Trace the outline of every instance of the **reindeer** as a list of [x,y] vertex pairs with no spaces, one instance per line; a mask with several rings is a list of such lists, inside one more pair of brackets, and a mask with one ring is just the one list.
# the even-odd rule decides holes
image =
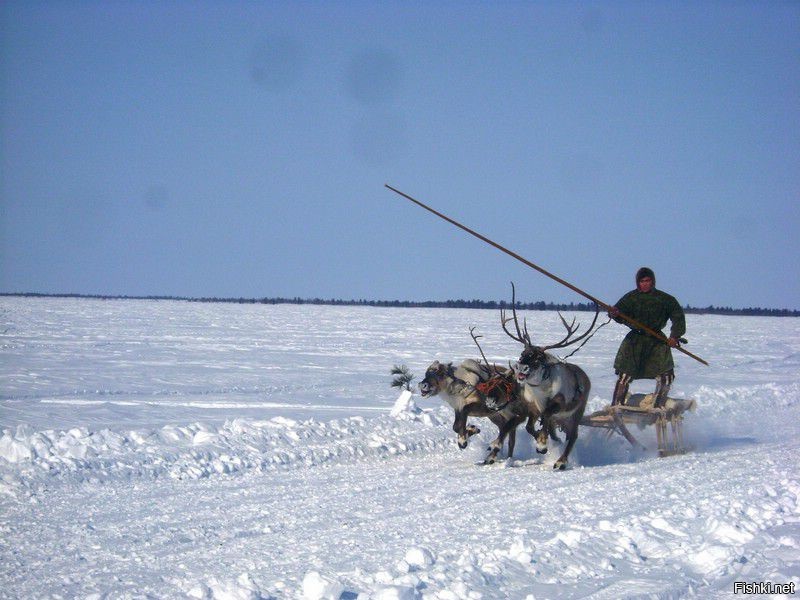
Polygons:
[[[423,397],[441,396],[455,411],[453,429],[458,435],[458,445],[462,450],[466,448],[470,437],[480,432],[480,428],[467,424],[468,416],[486,417],[498,427],[499,435],[490,445],[484,464],[493,464],[508,436],[508,455],[512,458],[515,444],[517,427],[527,419],[526,414],[519,414],[517,388],[514,371],[489,363],[481,350],[485,365],[469,358],[456,367],[451,363],[433,362],[426,371],[425,376],[418,386]],[[478,338],[471,327],[470,332],[479,349]]]
[[[584,371],[576,365],[562,361],[546,351],[570,346],[585,338],[592,331],[599,312],[598,306],[592,325],[583,334],[573,339],[578,328],[575,324],[575,318],[570,325],[559,312],[559,316],[568,333],[557,343],[541,347],[532,343],[526,323],[520,328],[515,308],[515,291],[512,283],[512,318],[505,318],[505,311],[501,311],[501,326],[507,335],[524,346],[519,360],[513,367],[518,383],[521,387],[520,396],[528,406],[531,416],[525,429],[536,439],[537,452],[543,454],[547,452],[548,434],[555,439],[554,428],[557,424],[566,434],[566,447],[553,467],[558,470],[564,470],[578,435],[578,427],[584,413],[590,390],[590,380]],[[535,417],[538,413],[542,422],[542,430],[535,431]],[[508,330],[507,323],[513,319],[516,335]]]

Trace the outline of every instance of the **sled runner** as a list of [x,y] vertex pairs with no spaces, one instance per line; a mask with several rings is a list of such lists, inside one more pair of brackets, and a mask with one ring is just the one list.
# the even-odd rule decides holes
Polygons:
[[[658,408],[654,406],[655,394],[629,394],[622,405],[610,406],[583,417],[581,425],[609,429],[609,435],[616,431],[621,434],[632,446],[645,449],[631,433],[627,425],[634,424],[641,429],[655,424],[659,456],[663,457],[686,453],[689,449],[684,444],[682,432],[683,415],[687,410],[694,411],[697,403],[693,400],[668,398],[664,407]],[[667,436],[668,423],[671,435]]]

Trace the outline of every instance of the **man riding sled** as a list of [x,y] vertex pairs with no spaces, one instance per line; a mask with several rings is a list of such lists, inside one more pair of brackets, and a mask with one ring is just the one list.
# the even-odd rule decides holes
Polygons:
[[664,407],[671,384],[674,379],[674,366],[671,349],[679,347],[679,342],[686,330],[684,311],[675,297],[655,288],[655,275],[651,268],[643,267],[636,272],[636,288],[626,294],[608,310],[609,316],[618,322],[628,324],[618,315],[623,314],[653,330],[660,331],[670,320],[671,328],[666,342],[655,338],[641,330],[632,328],[620,345],[614,364],[615,372],[618,376],[611,405],[624,404],[631,381],[639,379],[656,379],[655,408]]

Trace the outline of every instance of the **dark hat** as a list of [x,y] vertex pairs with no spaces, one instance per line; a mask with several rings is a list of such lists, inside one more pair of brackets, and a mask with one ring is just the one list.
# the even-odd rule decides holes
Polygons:
[[652,269],[648,267],[641,267],[636,274],[636,284],[638,285],[639,281],[644,278],[649,277],[653,279],[653,283],[655,286],[655,275]]

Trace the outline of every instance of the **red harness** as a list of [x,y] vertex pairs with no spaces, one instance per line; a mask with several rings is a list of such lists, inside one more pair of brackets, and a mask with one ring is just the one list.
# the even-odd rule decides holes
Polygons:
[[510,398],[513,391],[513,383],[497,375],[484,382],[479,383],[474,387],[481,393],[487,396],[493,395],[492,393],[499,389],[501,389],[505,394],[506,398]]

